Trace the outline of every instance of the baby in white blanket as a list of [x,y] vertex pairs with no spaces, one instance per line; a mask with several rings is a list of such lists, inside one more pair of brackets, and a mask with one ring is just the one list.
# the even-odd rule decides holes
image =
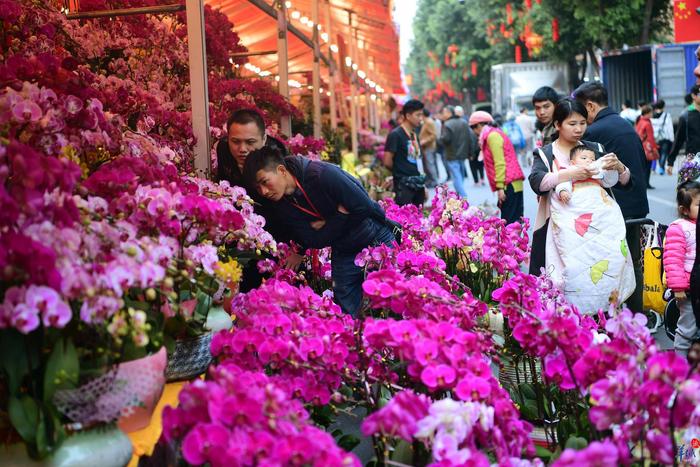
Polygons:
[[[615,170],[602,170],[602,164],[600,160],[596,161],[594,152],[583,145],[572,148],[570,155],[570,161],[572,165],[587,168],[596,173],[590,178],[597,181],[602,186],[606,188],[614,186],[619,181],[619,173]],[[570,181],[560,183],[556,186],[555,191],[561,201],[567,204],[571,199],[574,184]]]

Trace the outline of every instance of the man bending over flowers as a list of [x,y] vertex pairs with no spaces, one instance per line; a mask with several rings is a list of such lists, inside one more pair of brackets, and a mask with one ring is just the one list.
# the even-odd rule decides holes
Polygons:
[[[265,229],[279,242],[286,242],[290,240],[269,208],[269,203],[258,195],[253,186],[246,184],[243,175],[243,169],[246,158],[253,151],[264,147],[274,147],[285,153],[285,145],[275,138],[266,134],[265,122],[260,113],[253,109],[238,109],[231,114],[227,122],[227,135],[216,144],[217,162],[217,177],[219,181],[227,180],[231,186],[239,186],[245,189],[248,194],[255,202],[255,212],[265,218],[266,222]],[[259,286],[263,280],[257,268],[257,262],[253,261],[245,267],[240,287],[241,292],[246,292]],[[303,260],[303,256],[293,252],[287,259],[286,267],[296,270]]]
[[269,201],[276,217],[289,231],[294,240],[305,248],[319,248],[332,247],[331,261],[334,299],[345,312],[354,316],[361,310],[362,298],[363,269],[355,264],[355,257],[362,249],[381,244],[392,244],[395,239],[384,211],[379,204],[372,200],[359,182],[335,165],[298,156],[284,157],[277,148],[264,147],[249,154],[245,162],[243,175],[247,185],[255,188],[259,194]]

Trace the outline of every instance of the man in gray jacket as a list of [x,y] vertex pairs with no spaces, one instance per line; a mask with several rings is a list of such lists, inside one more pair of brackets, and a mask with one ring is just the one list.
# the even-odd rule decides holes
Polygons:
[[464,188],[464,179],[466,172],[466,168],[464,162],[470,155],[474,148],[474,142],[475,138],[466,121],[458,117],[453,106],[445,106],[441,114],[441,118],[443,121],[443,126],[439,142],[445,147],[445,156],[447,163],[447,168],[452,178],[455,190],[459,196],[466,197],[466,192]]

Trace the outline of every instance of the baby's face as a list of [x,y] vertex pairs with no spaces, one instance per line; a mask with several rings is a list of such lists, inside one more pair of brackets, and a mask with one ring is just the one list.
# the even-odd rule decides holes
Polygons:
[[581,151],[575,154],[571,161],[573,165],[581,167],[586,167],[595,161],[595,156],[593,152],[588,150],[584,151]]

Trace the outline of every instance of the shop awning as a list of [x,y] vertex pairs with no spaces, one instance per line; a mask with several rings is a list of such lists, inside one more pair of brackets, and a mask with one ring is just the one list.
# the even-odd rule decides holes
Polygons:
[[[385,93],[403,94],[399,64],[399,40],[397,30],[392,18],[393,0],[330,0],[331,35],[327,31],[325,10],[328,3],[324,0],[287,0],[289,23],[297,27],[302,33],[311,38],[313,30],[310,24],[313,1],[319,1],[319,16],[322,54],[329,55],[330,45],[337,51],[333,55],[343,75],[348,76],[344,58],[350,55],[350,40],[356,35],[356,63],[367,79],[382,87]],[[220,10],[229,17],[243,44],[252,52],[272,51],[277,49],[277,20],[247,0],[205,0],[206,4]],[[290,32],[288,36],[289,77],[305,86],[312,70],[313,52],[309,46]],[[261,72],[268,72],[274,75],[277,71],[277,55],[262,55],[249,57],[250,63],[259,68]],[[328,68],[322,65],[322,76],[327,80]],[[272,0],[263,0],[267,5],[272,5]],[[351,16],[353,29],[349,25]]]

